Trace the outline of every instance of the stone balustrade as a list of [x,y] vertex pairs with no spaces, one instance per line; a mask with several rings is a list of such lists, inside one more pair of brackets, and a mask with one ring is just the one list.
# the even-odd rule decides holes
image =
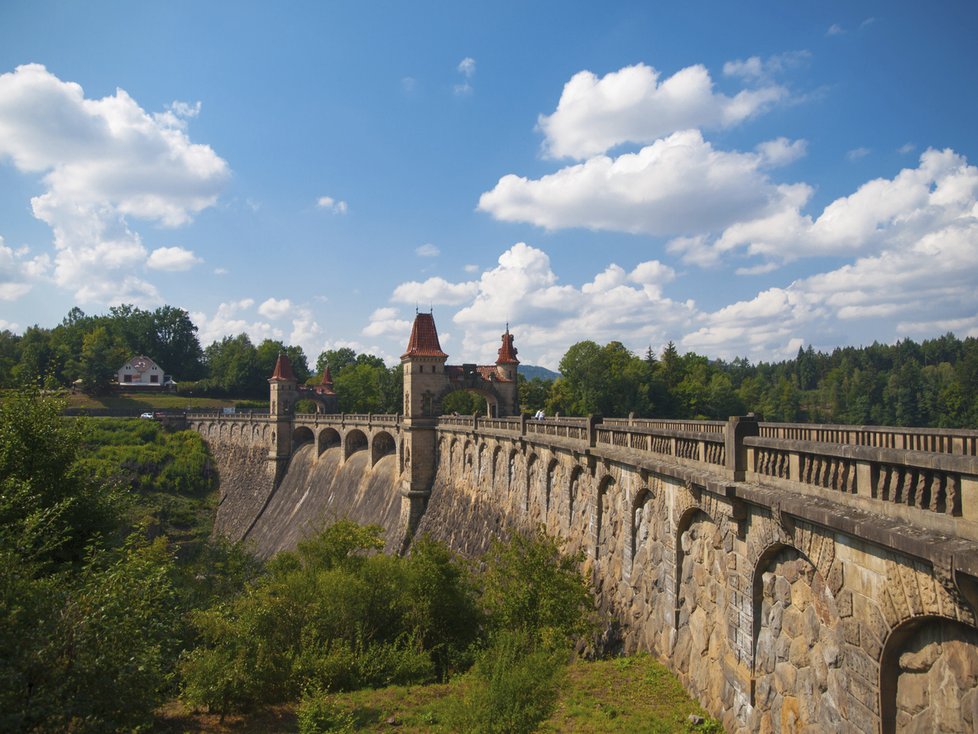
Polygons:
[[935,453],[958,454],[972,456],[978,455],[978,431],[963,429],[942,429],[819,424],[767,423],[761,422],[759,433],[760,437],[814,443],[827,443],[897,449]]

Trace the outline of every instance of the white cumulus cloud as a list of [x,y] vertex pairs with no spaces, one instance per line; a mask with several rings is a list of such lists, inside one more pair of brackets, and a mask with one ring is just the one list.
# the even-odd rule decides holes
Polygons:
[[754,89],[744,89],[732,97],[714,91],[710,73],[701,65],[689,66],[662,80],[656,69],[641,63],[608,74],[600,78],[590,71],[577,72],[565,85],[556,110],[549,116],[541,115],[538,124],[545,136],[544,150],[549,156],[583,159],[603,153],[624,142],[644,144],[678,131],[694,128],[725,128],[739,123],[787,97],[787,89],[771,83]]
[[784,192],[770,181],[764,169],[775,158],[782,163],[804,147],[784,141],[773,141],[765,154],[728,152],[715,149],[698,130],[678,131],[636,152],[613,158],[601,155],[535,180],[509,174],[500,179],[493,189],[481,195],[478,208],[501,220],[527,222],[550,229],[575,227],[656,235],[691,234],[712,231],[751,217],[763,216],[781,208]]
[[391,299],[395,302],[418,305],[453,305],[461,303],[469,299],[477,291],[477,283],[473,282],[452,283],[436,275],[422,282],[412,281],[401,284],[395,288]]
[[258,308],[258,313],[267,318],[275,320],[279,319],[286,315],[292,308],[292,304],[289,299],[283,299],[267,298]]
[[124,300],[144,304],[160,301],[156,287],[133,274],[138,267],[147,263],[147,251],[131,220],[148,220],[171,228],[189,223],[195,214],[214,205],[229,176],[228,165],[209,146],[192,143],[186,133],[186,120],[198,112],[198,106],[175,102],[164,114],[147,114],[122,88],[100,100],[86,98],[80,85],[59,79],[40,64],[27,64],[0,76],[0,159],[7,158],[22,172],[41,175],[45,191],[31,200],[34,216],[48,224],[54,233],[54,280],[58,285],[73,290],[77,302],[116,302]]
[[202,262],[192,251],[179,247],[162,247],[154,250],[150,255],[147,261],[147,267],[158,270],[176,272],[185,271]]

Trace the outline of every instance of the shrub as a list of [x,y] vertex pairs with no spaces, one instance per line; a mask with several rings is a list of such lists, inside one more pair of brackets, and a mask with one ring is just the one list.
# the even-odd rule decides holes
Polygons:
[[356,723],[353,716],[349,713],[341,711],[334,703],[328,694],[320,690],[304,693],[299,705],[298,717],[299,734],[345,734],[356,730]]
[[532,634],[526,630],[502,631],[495,636],[491,645],[479,655],[472,674],[472,678],[464,696],[457,698],[448,706],[448,717],[451,730],[477,734],[518,734],[535,731],[540,723],[552,714],[558,697],[559,687],[565,673],[567,658],[566,653],[536,646]]
[[539,530],[529,535],[514,534],[507,542],[493,540],[486,557],[486,569],[483,575],[482,603],[488,616],[490,631],[525,630],[534,642],[545,641],[554,646],[569,646],[594,630],[592,619],[593,602],[588,584],[579,570],[583,555],[567,556],[562,553],[562,541]]

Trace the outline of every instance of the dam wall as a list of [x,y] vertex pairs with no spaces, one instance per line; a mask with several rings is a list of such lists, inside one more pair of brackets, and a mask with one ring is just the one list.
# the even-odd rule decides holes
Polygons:
[[[447,417],[403,423],[399,416],[309,416],[288,423],[215,421],[225,428],[196,424],[223,466],[220,523],[255,543],[263,556],[291,546],[329,520],[344,517],[384,526],[390,551],[402,550],[406,516],[416,519],[409,532],[428,533],[468,556],[483,552],[493,537],[541,525],[564,539],[567,552],[582,552],[602,620],[601,646],[608,652],[647,650],[668,663],[689,691],[732,732],[837,731],[841,732],[976,731],[978,721],[978,432],[766,424],[742,418],[725,422]],[[293,443],[284,462],[271,433],[284,425]],[[426,492],[415,479],[422,472],[432,479]]]

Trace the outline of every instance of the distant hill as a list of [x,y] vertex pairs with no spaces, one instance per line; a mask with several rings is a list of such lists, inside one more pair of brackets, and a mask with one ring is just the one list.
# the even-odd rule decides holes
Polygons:
[[527,365],[521,363],[518,367],[519,374],[523,375],[527,380],[531,380],[535,378],[540,378],[544,380],[553,380],[560,376],[560,373],[541,366]]

